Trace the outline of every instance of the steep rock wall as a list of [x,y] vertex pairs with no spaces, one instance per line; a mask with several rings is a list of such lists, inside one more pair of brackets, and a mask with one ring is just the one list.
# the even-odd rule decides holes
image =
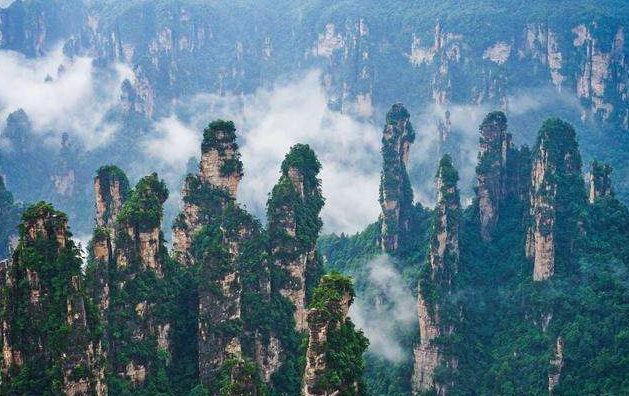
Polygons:
[[[96,354],[95,338],[90,329],[95,323],[88,322],[85,305],[85,291],[81,281],[81,261],[67,227],[67,217],[48,204],[42,202],[28,208],[23,217],[23,226],[18,246],[11,260],[7,261],[3,269],[5,290],[2,303],[4,308],[2,319],[2,392],[9,394],[30,394],[34,392],[43,392],[73,396],[102,396],[108,394],[104,379],[104,366]],[[52,342],[50,334],[62,335]],[[29,389],[34,382],[39,389]]]
[[441,396],[446,394],[450,385],[435,381],[435,372],[438,367],[444,366],[451,370],[455,370],[458,364],[457,359],[451,356],[445,356],[436,341],[439,337],[453,333],[456,319],[451,317],[444,317],[443,312],[452,311],[452,307],[445,307],[452,304],[449,300],[453,290],[453,281],[458,270],[460,253],[459,244],[460,203],[459,192],[457,187],[458,175],[449,156],[445,155],[440,162],[435,181],[437,192],[437,205],[434,212],[427,262],[420,276],[417,306],[420,331],[420,342],[414,352],[414,371],[412,379],[413,394],[434,390]]
[[[533,280],[538,281],[545,280],[553,276],[555,272],[556,250],[558,246],[570,248],[570,235],[574,232],[575,224],[563,224],[564,219],[573,221],[573,216],[568,216],[567,210],[574,210],[585,203],[585,191],[581,174],[581,160],[575,137],[575,132],[572,126],[558,119],[550,119],[545,122],[540,130],[533,156],[530,197],[530,224],[527,232],[526,251],[527,257],[532,258],[534,263]],[[558,235],[569,238],[558,245]],[[566,205],[567,196],[574,201],[574,205]]]
[[401,104],[395,103],[387,114],[385,127],[383,132],[382,143],[383,166],[380,184],[380,202],[382,210],[381,221],[381,245],[384,252],[394,252],[399,248],[409,230],[409,219],[413,196],[412,190],[406,168],[410,147],[414,140],[415,134],[412,126],[409,121],[410,114]]

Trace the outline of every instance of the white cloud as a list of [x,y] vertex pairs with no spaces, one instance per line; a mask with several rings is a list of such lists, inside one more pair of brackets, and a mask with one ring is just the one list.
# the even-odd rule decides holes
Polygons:
[[12,4],[15,0],[0,0],[0,8],[6,8]]
[[176,116],[171,116],[160,120],[154,124],[154,131],[151,137],[141,142],[144,152],[148,155],[154,156],[156,160],[167,166],[179,175],[184,174],[187,161],[192,157],[200,155],[200,147],[202,136],[197,130],[191,128],[183,123]]
[[370,342],[369,351],[393,362],[403,361],[409,355],[398,339],[399,329],[407,329],[417,323],[416,302],[400,274],[396,271],[392,261],[387,255],[381,255],[367,262],[364,266],[367,270],[367,285],[368,295],[359,295],[350,309],[349,316],[356,325],[361,328]]
[[236,96],[201,95],[178,103],[176,107],[183,118],[188,119],[185,123],[173,117],[158,121],[156,125],[160,132],[157,137],[151,136],[143,144],[147,154],[159,160],[168,161],[173,168],[182,169],[190,156],[196,154],[203,126],[213,119],[220,118],[233,120],[237,127],[245,175],[239,189],[239,201],[259,217],[263,218],[268,194],[279,177],[280,165],[291,146],[297,143],[307,143],[315,150],[322,165],[321,173],[323,193],[327,201],[322,214],[326,231],[347,232],[357,232],[375,220],[379,214],[378,187],[381,162],[380,151],[380,129],[370,123],[358,121],[349,115],[329,110],[318,72],[312,71],[298,80],[258,90],[252,95]]
[[117,65],[110,69],[97,69],[93,66],[91,58],[79,57],[71,59],[63,55],[60,47],[43,57],[30,60],[17,52],[0,50],[0,121],[4,122],[8,114],[20,108],[24,109],[29,117],[36,132],[53,132],[57,134],[67,132],[80,139],[89,149],[107,141],[116,128],[105,119],[107,111],[118,102],[120,95],[120,86],[124,78],[132,78],[131,70],[121,65]]

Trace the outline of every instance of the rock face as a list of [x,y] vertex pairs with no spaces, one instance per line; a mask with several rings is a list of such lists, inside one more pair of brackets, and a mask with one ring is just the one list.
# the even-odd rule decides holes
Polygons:
[[[115,228],[114,260],[115,264],[114,277],[110,285],[110,301],[109,306],[111,322],[115,327],[109,331],[110,343],[109,350],[110,362],[113,372],[129,384],[131,388],[141,388],[152,376],[161,349],[169,352],[168,332],[170,327],[167,316],[162,313],[162,305],[168,303],[167,281],[164,277],[164,264],[167,253],[161,232],[162,206],[169,194],[163,181],[154,173],[141,179],[122,207]],[[102,258],[105,254],[105,247],[102,242],[94,245],[103,253]]]
[[[533,280],[540,281],[548,279],[555,273],[556,251],[559,245],[557,237],[560,233],[563,239],[574,228],[574,224],[563,224],[563,218],[574,218],[566,215],[566,205],[567,199],[573,202],[572,207],[578,207],[585,199],[585,193],[581,173],[581,158],[575,138],[575,132],[572,126],[558,119],[550,119],[545,121],[539,133],[533,156],[530,197],[530,224],[527,231],[526,256],[534,260]],[[567,249],[571,242],[562,240],[561,247]]]
[[267,206],[268,227],[270,240],[270,256],[273,264],[283,275],[284,279],[273,286],[280,294],[288,299],[294,307],[296,330],[300,332],[306,330],[307,277],[312,274],[318,274],[321,270],[322,265],[316,250],[316,243],[322,224],[319,214],[323,206],[323,201],[318,174],[321,166],[310,146],[298,144],[292,147],[282,165],[282,175],[273,190]]
[[608,196],[613,196],[614,194],[611,176],[613,170],[611,166],[607,164],[599,164],[596,160],[592,164],[589,176],[589,192],[588,197],[590,203],[594,203],[596,199]]
[[94,180],[94,189],[96,204],[96,216],[95,218],[96,226],[113,230],[118,216],[129,193],[129,183],[127,177],[121,169],[113,165],[100,167],[97,171],[97,174]]
[[552,395],[554,389],[559,383],[561,376],[561,372],[564,365],[564,341],[562,337],[558,337],[556,342],[555,351],[555,356],[550,362],[551,369],[549,373],[548,380],[548,389],[549,395]]
[[[351,321],[347,316],[349,309],[354,297],[354,292],[350,280],[341,276],[336,272],[323,277],[314,294],[312,307],[308,313],[308,347],[306,353],[306,362],[303,379],[302,396],[309,396],[321,395],[330,396],[336,395],[342,392],[347,395],[364,395],[365,391],[361,380],[362,370],[362,354],[367,347],[368,342],[361,332],[356,332]],[[353,376],[343,372],[333,372],[339,358],[343,353],[346,363],[359,361],[359,372]]]
[[191,189],[205,183],[226,192],[228,197],[235,199],[237,192],[238,185],[242,177],[242,165],[236,141],[235,127],[232,121],[217,120],[210,123],[203,132],[202,155],[199,167],[199,172],[196,178],[188,177],[185,182],[183,190],[184,200],[184,207],[173,228],[174,235],[173,248],[179,262],[186,267],[192,265],[189,251],[192,241],[192,234],[200,228],[199,213],[199,206],[194,204],[190,199],[186,200],[185,197],[193,195]]
[[207,182],[219,188],[225,189],[232,197],[236,197],[238,185],[242,177],[242,164],[236,141],[234,122],[218,120],[210,123],[203,133],[202,154],[199,176],[202,181]]
[[266,394],[266,390],[263,385],[258,376],[258,370],[254,363],[246,359],[238,358],[232,358],[225,362],[224,366],[221,371],[221,381],[222,386],[218,393],[223,396],[262,396]]
[[381,245],[384,252],[393,252],[397,250],[409,229],[409,213],[412,205],[413,195],[406,168],[410,147],[416,137],[412,126],[409,121],[410,114],[401,104],[395,103],[387,114],[382,140],[383,167],[380,185],[380,202],[382,210],[381,221]]
[[511,136],[507,131],[507,121],[503,112],[492,112],[486,116],[480,127],[480,145],[478,157],[479,162],[476,171],[478,185],[476,189],[480,218],[480,232],[483,240],[490,241],[499,218],[499,210],[506,198],[507,182],[507,163],[512,150],[511,143]]
[[103,332],[101,339],[96,344],[96,355],[103,360],[107,360],[110,343],[109,330],[110,301],[112,281],[111,276],[112,272],[116,267],[116,260],[114,254],[114,246],[118,229],[117,224],[117,219],[129,193],[129,182],[123,171],[113,165],[98,168],[94,181],[95,203],[96,215],[95,219],[96,227],[94,231],[91,243],[93,260],[88,264],[86,272],[87,289],[97,309]]
[[[107,395],[102,363],[96,355],[94,342],[95,336],[90,329],[97,324],[88,322],[85,305],[85,292],[81,279],[81,260],[67,228],[67,218],[63,213],[55,211],[51,205],[42,202],[29,208],[23,216],[23,224],[19,244],[10,261],[5,262],[3,283],[7,291],[3,293],[2,338],[3,343],[2,394],[35,394],[44,393],[74,396]],[[54,341],[49,338],[51,334],[59,335]]]
[[259,364],[261,371],[251,375],[257,376],[261,375],[265,382],[270,382],[272,373],[279,367],[281,348],[277,338],[267,329],[273,326],[263,321],[256,309],[264,309],[270,302],[271,291],[265,234],[259,222],[239,206],[235,200],[238,184],[242,176],[242,165],[236,142],[234,123],[220,120],[210,123],[204,131],[202,147],[202,157],[197,175],[188,174],[184,187],[184,206],[174,225],[175,237],[174,249],[176,259],[193,274],[197,289],[196,297],[198,306],[198,366],[200,382],[210,389],[218,389],[217,384],[225,379],[225,371],[235,362],[240,362],[232,367],[242,367],[244,357]]
[[460,250],[459,245],[460,201],[457,185],[458,175],[449,156],[446,155],[441,159],[436,177],[437,203],[434,214],[428,254],[428,262],[420,276],[417,305],[420,331],[420,343],[414,351],[415,358],[412,385],[413,392],[416,394],[434,389],[440,395],[446,395],[448,384],[437,383],[434,378],[436,368],[443,365],[452,370],[456,369],[457,363],[456,358],[445,356],[436,342],[439,336],[453,333],[455,318],[444,317],[445,308],[453,289],[453,280],[458,270]]
[[[210,123],[204,131],[202,157],[197,175],[188,175],[184,184],[184,206],[174,225],[174,249],[177,259],[182,266],[199,268],[198,297],[198,364],[201,383],[211,387],[217,380],[224,363],[243,354],[240,337],[242,330],[242,316],[241,301],[243,289],[236,259],[240,253],[240,240],[250,235],[250,230],[240,224],[236,218],[239,209],[235,203],[235,196],[242,169],[235,141],[235,129],[233,123],[218,120]],[[234,216],[233,223],[226,224],[227,216]],[[213,243],[202,243],[206,238],[215,239]]]

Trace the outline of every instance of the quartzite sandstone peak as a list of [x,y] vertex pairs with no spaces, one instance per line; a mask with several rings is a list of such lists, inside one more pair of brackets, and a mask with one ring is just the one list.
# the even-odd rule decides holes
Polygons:
[[[567,213],[566,200],[571,200],[576,205],[569,205],[577,208],[585,199],[585,191],[581,174],[581,160],[574,128],[569,124],[557,118],[552,118],[545,121],[539,132],[533,156],[530,197],[530,224],[527,232],[526,251],[527,257],[532,258],[534,263],[533,280],[538,281],[546,280],[555,274],[556,250],[558,246],[558,227],[564,227],[560,223],[565,219],[571,218]],[[559,231],[569,238],[569,233],[574,228],[574,224],[566,224],[565,228]]]
[[503,112],[496,111],[491,113],[486,116],[480,127],[480,143],[476,173],[478,185],[476,189],[480,216],[480,233],[484,241],[490,240],[495,229],[500,215],[499,211],[506,197],[507,183],[507,168],[512,150],[511,143],[511,136],[507,131],[507,120]]
[[321,265],[316,248],[316,244],[322,222],[319,216],[323,205],[323,201],[318,173],[321,166],[315,154],[308,145],[299,144],[292,147],[282,164],[282,175],[273,190],[267,206],[268,212],[270,243],[270,255],[274,264],[284,275],[285,279],[275,286],[281,294],[290,300],[295,310],[294,314],[297,332],[306,331],[307,277],[311,274],[319,272]]
[[4,270],[5,278],[2,282],[6,289],[3,294],[2,335],[3,346],[2,391],[7,394],[36,394],[46,388],[67,396],[101,396],[107,394],[102,363],[95,352],[94,335],[91,331],[95,323],[88,322],[91,318],[86,311],[86,294],[82,284],[81,259],[68,230],[66,216],[48,204],[41,202],[28,208],[24,214],[19,244]]
[[437,193],[437,205],[434,212],[427,262],[420,276],[417,305],[420,331],[420,342],[414,352],[415,357],[412,387],[415,394],[433,389],[442,396],[447,393],[448,385],[435,381],[435,370],[440,366],[444,365],[451,369],[456,369],[456,358],[445,357],[437,342],[437,338],[445,334],[451,334],[454,330],[454,319],[449,317],[444,317],[445,305],[450,304],[449,299],[453,289],[453,281],[458,269],[460,252],[459,248],[460,204],[459,192],[457,186],[458,174],[449,155],[445,155],[440,162],[435,181]]
[[383,165],[380,184],[380,202],[382,210],[381,221],[381,246],[384,252],[395,252],[403,242],[409,230],[409,218],[413,200],[413,194],[406,167],[408,163],[410,146],[414,142],[415,133],[409,120],[410,115],[407,109],[400,103],[395,103],[386,115],[386,123],[382,138],[382,149]]
[[[342,393],[349,396],[363,396],[365,392],[362,382],[362,352],[368,347],[368,342],[361,332],[356,331],[351,321],[347,316],[354,297],[354,291],[350,279],[333,272],[323,277],[313,296],[313,303],[307,317],[308,327],[308,342],[302,388],[302,396],[333,396]],[[339,364],[347,365],[356,364],[359,371],[336,371]]]

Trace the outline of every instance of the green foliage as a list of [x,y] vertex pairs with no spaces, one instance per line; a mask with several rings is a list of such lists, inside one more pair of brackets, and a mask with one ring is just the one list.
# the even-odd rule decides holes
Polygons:
[[[75,365],[74,360],[88,362],[84,351],[88,349],[89,342],[96,339],[97,320],[90,310],[89,302],[80,282],[74,281],[81,278],[81,257],[79,251],[70,238],[71,234],[66,229],[66,215],[54,209],[51,204],[41,202],[27,208],[23,215],[23,222],[20,226],[21,234],[19,243],[13,255],[13,262],[6,267],[8,283],[2,282],[2,318],[5,324],[4,341],[21,354],[23,361],[21,365],[10,365],[7,372],[3,372],[0,394],[58,395],[64,382],[61,370],[70,369],[73,377],[87,379],[89,374],[81,364]],[[90,323],[86,326],[81,322],[70,324],[67,317],[75,314],[84,315]],[[33,296],[37,296],[37,304],[33,303]],[[68,313],[69,301],[73,311]],[[84,301],[86,312],[82,311]]]
[[290,168],[294,168],[303,176],[306,187],[307,190],[311,191],[320,186],[320,180],[318,179],[318,175],[321,168],[321,165],[314,151],[306,144],[297,144],[292,146],[281,165],[281,170],[283,175],[288,175]]
[[255,363],[248,359],[230,358],[224,363],[219,372],[218,377],[219,388],[218,393],[219,396],[263,396],[267,394],[267,390],[265,385],[260,379],[259,370]]
[[140,230],[149,230],[160,226],[163,214],[163,210],[162,206],[168,196],[168,190],[164,181],[159,179],[156,173],[154,173],[141,179],[136,186],[123,206],[118,217],[118,222],[128,224],[135,227]]
[[311,308],[317,309],[325,312],[329,311],[330,304],[336,305],[343,300],[344,297],[348,297],[349,304],[353,303],[354,291],[351,279],[343,276],[338,271],[332,271],[323,277],[314,292],[311,304]]
[[494,111],[487,114],[480,125],[480,130],[490,126],[493,126],[503,130],[507,128],[507,119],[503,111]]
[[314,320],[323,322],[328,329],[327,342],[319,346],[323,349],[326,360],[326,370],[313,387],[330,392],[337,389],[342,396],[367,395],[362,378],[364,369],[363,354],[370,343],[360,330],[356,330],[351,320],[343,317],[343,306],[351,304],[354,298],[354,291],[351,279],[335,271],[323,276],[313,295],[311,308],[317,310],[316,319],[309,319],[309,323]]

